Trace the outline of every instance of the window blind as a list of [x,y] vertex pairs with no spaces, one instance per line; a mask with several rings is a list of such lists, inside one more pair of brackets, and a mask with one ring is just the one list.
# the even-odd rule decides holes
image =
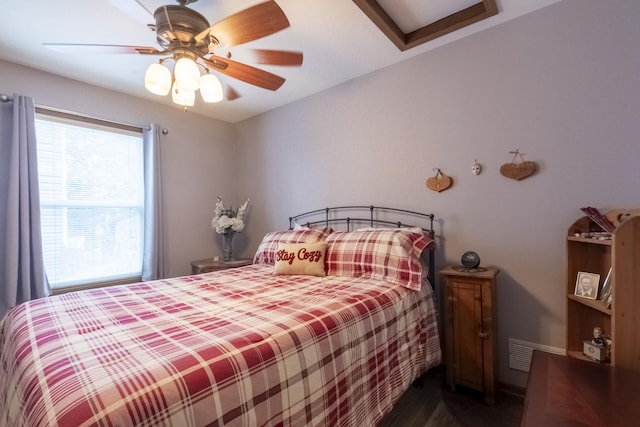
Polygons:
[[40,112],[36,118],[41,214],[45,271],[53,288],[107,281],[129,276],[140,276],[142,262],[144,205],[143,149],[141,132],[117,126],[110,127],[103,122],[75,120],[67,115],[51,115]]

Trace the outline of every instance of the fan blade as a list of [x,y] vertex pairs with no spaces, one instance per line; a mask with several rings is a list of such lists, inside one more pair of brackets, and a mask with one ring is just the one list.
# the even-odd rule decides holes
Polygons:
[[63,53],[94,54],[129,54],[156,55],[165,54],[165,51],[160,51],[153,47],[141,46],[113,45],[89,44],[48,43],[43,43],[44,46],[52,50]]
[[238,62],[229,59],[211,56],[209,59],[200,57],[200,61],[212,69],[228,76],[262,88],[274,91],[280,88],[286,79],[266,71]]
[[303,52],[256,49],[250,49],[241,53],[243,60],[245,56],[246,51],[247,62],[250,62],[258,64],[275,65],[282,66],[300,66],[303,62]]
[[227,101],[231,101],[240,98],[241,96],[235,89],[230,86],[226,85],[225,97]]
[[268,1],[246,9],[228,17],[218,22],[196,36],[196,41],[202,41],[209,33],[219,40],[223,46],[229,47],[249,42],[269,35],[289,27],[289,22],[285,14],[275,1]]
[[109,0],[116,8],[122,11],[127,15],[134,19],[138,22],[146,26],[155,24],[153,13],[145,8],[138,0]]

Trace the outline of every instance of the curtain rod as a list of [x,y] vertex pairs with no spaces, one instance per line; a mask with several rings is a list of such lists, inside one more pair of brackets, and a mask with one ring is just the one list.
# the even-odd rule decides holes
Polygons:
[[150,125],[143,126],[105,119],[99,118],[92,116],[54,107],[47,106],[39,104],[36,104],[36,112],[53,115],[59,117],[64,117],[74,119],[84,119],[84,121],[91,123],[109,126],[115,125],[124,129],[141,131],[143,129],[150,129]]
[[[57,108],[38,104],[36,104],[36,109],[46,110],[55,114],[75,116],[83,117],[91,121],[115,124],[125,127],[140,129],[150,129],[152,126],[143,126],[101,119],[98,118],[80,114]],[[0,102],[4,103],[13,102],[13,97],[9,95],[5,94],[0,94]],[[169,132],[166,128],[162,128],[162,134],[166,136]]]
[[[87,121],[96,122],[109,123],[119,125],[123,127],[142,130],[143,129],[150,129],[150,126],[143,126],[102,119],[62,109],[39,104],[35,104],[36,112],[43,112],[61,116],[83,118],[89,120]],[[0,94],[0,102],[7,103],[13,101],[13,97],[6,94]]]

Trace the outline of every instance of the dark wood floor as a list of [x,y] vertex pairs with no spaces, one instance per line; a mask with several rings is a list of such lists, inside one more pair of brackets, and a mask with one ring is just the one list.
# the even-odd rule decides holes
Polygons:
[[478,392],[458,387],[455,392],[451,392],[445,384],[444,370],[438,367],[426,374],[423,378],[423,387],[412,386],[403,396],[393,409],[377,427],[516,427],[520,425],[523,408],[523,396],[501,390],[497,393],[495,406],[486,405]]

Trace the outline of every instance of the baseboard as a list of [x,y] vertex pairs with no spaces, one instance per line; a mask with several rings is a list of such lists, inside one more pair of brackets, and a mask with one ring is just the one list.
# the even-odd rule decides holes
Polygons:
[[526,387],[521,387],[511,384],[502,382],[498,382],[498,388],[503,391],[510,394],[518,396],[524,398],[526,393]]

